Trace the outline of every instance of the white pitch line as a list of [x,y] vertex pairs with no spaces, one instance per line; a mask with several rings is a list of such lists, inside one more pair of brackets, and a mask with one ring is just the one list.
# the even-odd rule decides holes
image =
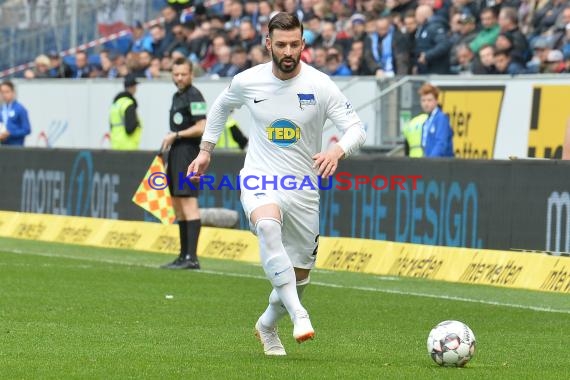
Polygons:
[[[392,294],[456,301],[498,306],[542,312],[553,313],[570,314],[570,310],[558,309],[537,306],[508,303],[486,300],[437,294],[424,293],[360,286],[350,286],[328,283],[317,281],[311,281],[312,286],[313,285],[331,288],[345,289]],[[57,257],[69,259],[84,260],[88,261],[151,268],[157,268],[156,265],[140,263],[127,262],[118,260],[98,259],[90,257],[82,257],[63,255],[58,254],[54,255],[45,253],[29,252],[17,249],[8,250],[4,249],[4,251],[19,254],[28,254],[46,257]],[[197,271],[193,271],[193,273],[199,273],[223,276],[262,280],[267,281],[265,276],[202,269]]]

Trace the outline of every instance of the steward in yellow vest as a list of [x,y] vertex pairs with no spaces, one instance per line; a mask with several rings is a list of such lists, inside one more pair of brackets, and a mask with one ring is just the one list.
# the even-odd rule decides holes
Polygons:
[[239,149],[244,150],[248,143],[248,138],[242,133],[236,120],[230,115],[227,120],[225,124],[224,130],[219,139],[216,145],[216,148],[228,149],[237,150]]
[[137,103],[134,97],[138,82],[134,76],[130,74],[124,80],[125,91],[118,94],[115,98],[109,114],[111,148],[115,150],[136,150],[139,148],[142,131],[142,124],[137,114]]
[[416,158],[424,156],[422,145],[422,138],[423,126],[426,121],[429,114],[423,113],[416,116],[409,121],[403,128],[402,133],[405,138],[405,150],[406,156]]
[[190,0],[167,0],[167,4],[171,7],[176,10],[177,13],[179,13],[183,10],[192,6],[194,1]]

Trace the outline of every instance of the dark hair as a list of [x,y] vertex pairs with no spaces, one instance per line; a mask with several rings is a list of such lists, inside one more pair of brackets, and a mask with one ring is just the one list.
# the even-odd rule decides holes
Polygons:
[[508,49],[497,49],[496,51],[495,49],[494,55],[495,57],[501,55],[503,55],[509,58],[510,58],[510,50]]
[[191,73],[193,69],[193,67],[192,62],[189,60],[185,58],[181,57],[177,58],[176,58],[172,64],[173,65],[187,65],[189,68]]
[[4,80],[4,81],[0,83],[0,86],[5,86],[9,87],[13,92],[15,88],[14,83],[9,80]]
[[303,26],[299,20],[296,15],[283,12],[281,12],[272,17],[268,24],[269,36],[272,36],[273,31],[277,29],[278,30],[284,30],[289,31],[297,29],[300,29],[302,36],[303,34]]

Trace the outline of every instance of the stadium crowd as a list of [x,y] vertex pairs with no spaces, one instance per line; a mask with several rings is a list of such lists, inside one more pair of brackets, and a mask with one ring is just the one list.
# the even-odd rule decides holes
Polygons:
[[24,78],[117,78],[132,74],[140,78],[169,78],[171,64],[178,57],[186,57],[194,62],[195,76],[230,77],[250,67],[271,60],[264,45],[268,22],[274,11],[295,12],[304,24],[306,47],[302,55],[303,60],[331,76],[374,75],[378,78],[412,74],[451,74],[466,75],[489,74],[529,74],[570,72],[570,0],[329,0],[292,0],[254,1],[227,0],[219,5],[207,8],[199,2],[192,13],[181,13],[179,9],[167,5],[162,11],[163,22],[147,28],[140,21],[133,24],[126,44],[121,45],[110,43],[63,58],[56,50],[36,57],[34,67],[23,72]]

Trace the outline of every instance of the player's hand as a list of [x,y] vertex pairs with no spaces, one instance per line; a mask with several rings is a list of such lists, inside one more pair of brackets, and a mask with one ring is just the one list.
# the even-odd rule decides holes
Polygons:
[[206,172],[209,166],[210,162],[210,153],[200,149],[200,152],[196,158],[196,159],[192,161],[188,167],[187,172],[187,176],[190,176],[190,180],[194,182],[199,181],[200,177]]
[[162,143],[161,146],[161,151],[163,152],[167,150],[172,145],[176,138],[176,134],[172,132],[169,132],[164,138]]
[[344,152],[341,147],[336,143],[332,148],[325,152],[316,153],[313,157],[314,163],[313,168],[318,169],[318,175],[324,178],[328,178],[334,174],[338,166],[338,161],[344,156]]
[[10,135],[11,134],[7,131],[3,131],[1,132],[0,133],[0,141],[5,141]]

